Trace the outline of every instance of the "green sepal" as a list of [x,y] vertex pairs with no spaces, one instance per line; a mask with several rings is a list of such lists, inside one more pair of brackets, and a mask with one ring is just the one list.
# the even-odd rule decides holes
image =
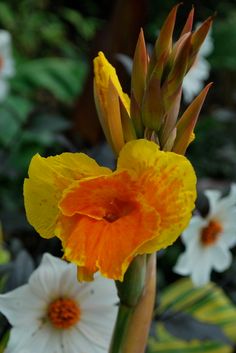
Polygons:
[[142,255],[139,255],[134,258],[125,274],[123,282],[117,281],[116,280],[116,284],[121,305],[123,305],[131,308],[136,306],[143,292],[144,287],[145,283],[146,269],[146,254]]

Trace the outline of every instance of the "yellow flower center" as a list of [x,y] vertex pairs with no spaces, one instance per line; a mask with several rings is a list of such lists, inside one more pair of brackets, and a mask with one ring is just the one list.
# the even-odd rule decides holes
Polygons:
[[213,220],[211,220],[207,226],[202,229],[201,236],[201,241],[204,246],[207,246],[212,245],[217,241],[220,234],[222,230],[223,229],[221,224],[217,221]]
[[50,321],[55,328],[62,329],[67,329],[71,327],[77,323],[79,321],[80,317],[80,309],[77,304],[73,299],[65,298],[58,298],[51,303],[48,308],[48,317]]

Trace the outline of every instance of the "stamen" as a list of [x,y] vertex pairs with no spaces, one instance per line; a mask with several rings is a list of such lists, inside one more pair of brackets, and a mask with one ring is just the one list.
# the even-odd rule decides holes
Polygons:
[[121,200],[115,198],[111,201],[109,203],[107,209],[107,211],[103,218],[104,219],[110,223],[114,222],[120,218],[125,216],[129,214],[134,208],[135,207],[134,203]]
[[218,239],[220,234],[223,229],[221,225],[218,221],[212,220],[211,220],[208,225],[204,228],[202,229],[201,236],[201,241],[204,246],[206,246],[213,245]]
[[74,325],[79,321],[80,317],[80,309],[76,302],[72,299],[66,298],[58,298],[49,305],[48,310],[48,317],[54,327],[60,329],[67,329],[73,326]]

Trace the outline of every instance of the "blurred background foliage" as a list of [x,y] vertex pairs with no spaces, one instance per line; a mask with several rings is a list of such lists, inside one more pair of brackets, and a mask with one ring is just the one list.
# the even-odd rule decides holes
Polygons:
[[[15,65],[15,74],[10,83],[10,92],[6,99],[0,103],[0,217],[4,236],[1,241],[5,247],[0,256],[0,270],[2,291],[6,291],[26,282],[28,277],[37,264],[42,253],[48,251],[60,255],[60,247],[55,239],[46,242],[37,236],[26,220],[23,205],[22,187],[31,157],[37,152],[43,155],[56,154],[65,151],[85,151],[106,165],[113,165],[114,161],[112,153],[106,145],[98,121],[93,104],[91,70],[92,60],[98,50],[104,50],[117,69],[123,85],[129,90],[129,77],[116,58],[117,53],[132,56],[140,27],[144,27],[147,43],[154,44],[158,31],[170,9],[178,1],[134,0],[101,1],[43,0],[0,0],[0,28],[11,32]],[[212,34],[214,45],[214,50],[208,59],[211,66],[210,81],[214,82],[197,125],[195,141],[188,150],[188,156],[195,167],[199,180],[198,186],[199,190],[198,208],[203,214],[207,208],[206,201],[202,195],[202,190],[209,186],[227,190],[228,184],[236,180],[236,46],[236,1],[197,0],[199,1],[184,1],[178,13],[176,31],[178,35],[192,5],[196,6],[196,24],[216,12]],[[176,312],[182,311],[184,315],[191,315],[199,320],[197,313],[201,309],[202,301],[186,311],[175,307],[166,307],[162,302],[162,314],[158,313],[155,318],[161,322],[160,328],[153,328],[153,338],[149,348],[150,352],[233,352],[233,344],[226,331],[222,334],[220,342],[208,343],[216,333],[212,327],[207,338],[197,334],[190,339],[196,339],[192,346],[184,349],[183,337],[176,331],[177,338],[173,338],[174,321],[169,325],[163,325],[163,319],[171,309],[174,318]],[[158,283],[160,290],[171,285],[168,292],[175,296],[176,290],[180,296],[179,301],[186,297],[186,287],[181,283],[171,284],[177,280],[177,275],[173,274],[172,268],[183,246],[179,240],[175,246],[159,254]],[[236,304],[236,261],[224,275],[213,274],[213,278],[221,289],[210,287],[208,295],[216,295],[218,299],[225,295]],[[0,326],[0,336],[6,332],[7,324],[1,317]],[[170,343],[162,349],[156,349],[156,340]],[[195,332],[202,332],[205,326],[195,322]],[[213,307],[217,312],[221,310],[211,301]],[[187,326],[190,319],[185,316]],[[226,298],[223,305],[229,305]],[[201,338],[205,343],[199,345]],[[0,352],[4,343],[0,343]],[[220,324],[215,321],[212,325]],[[204,291],[203,298],[207,297]]]

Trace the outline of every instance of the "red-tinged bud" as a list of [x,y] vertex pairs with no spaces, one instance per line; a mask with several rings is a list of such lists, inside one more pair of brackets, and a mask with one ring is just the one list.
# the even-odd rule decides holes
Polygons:
[[163,145],[162,150],[167,151],[171,151],[172,149],[176,138],[177,130],[175,127],[171,132],[172,133],[169,133],[166,143]]
[[176,126],[177,130],[177,133],[173,148],[173,152],[180,154],[185,154],[186,150],[188,146],[191,141],[191,137],[193,133],[199,114],[207,94],[210,87],[211,87],[212,83],[210,83],[205,87],[186,110],[178,122]]
[[[170,146],[169,137],[172,133],[175,128],[179,113],[182,94],[182,88],[181,86],[170,111],[166,114],[164,122],[162,127],[159,133],[160,137],[160,142],[161,146],[165,146],[165,150],[167,150],[167,145]],[[173,146],[173,143],[171,147],[169,150],[171,150]],[[176,134],[175,132],[175,136],[176,138]]]
[[193,64],[194,63],[199,50],[205,39],[211,27],[213,20],[214,17],[212,16],[207,19],[207,20],[203,22],[199,28],[192,34],[191,45],[191,53],[189,62],[188,66],[189,70]]
[[161,79],[160,81],[158,66],[157,67],[157,71],[154,71],[147,85],[143,100],[142,111],[142,118],[143,124],[146,128],[151,129],[157,132],[160,128],[162,124],[164,116],[165,111],[163,98],[161,90]]
[[144,133],[144,128],[142,120],[141,112],[141,108],[138,104],[136,100],[132,91],[131,92],[131,98],[130,111],[130,115],[133,123],[134,129],[135,127],[136,134],[138,138],[142,138]]
[[143,30],[141,29],[136,47],[134,56],[132,72],[131,83],[131,89],[137,102],[140,107],[141,105],[143,96],[145,88],[146,82],[147,69],[148,61],[148,56],[146,48]]
[[178,4],[174,7],[173,7],[160,31],[158,38],[155,44],[154,50],[150,60],[150,63],[148,69],[148,77],[150,77],[154,68],[158,64],[161,62],[164,68],[164,66],[168,60],[172,50],[172,38],[175,25],[177,11],[180,4]]
[[193,7],[189,14],[187,20],[183,29],[180,36],[181,37],[185,34],[192,31],[193,22],[194,14],[194,9]]
[[162,89],[162,93],[164,101],[165,111],[167,112],[171,109],[176,97],[177,97],[187,70],[187,67],[189,59],[190,48],[191,38],[190,32],[185,38],[184,42],[179,49],[171,70],[164,83]]

